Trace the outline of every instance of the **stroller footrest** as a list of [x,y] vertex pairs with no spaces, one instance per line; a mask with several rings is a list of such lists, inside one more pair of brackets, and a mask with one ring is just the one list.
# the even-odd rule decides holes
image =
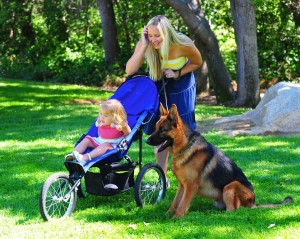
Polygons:
[[80,175],[84,175],[85,173],[85,171],[83,167],[80,163],[72,161],[66,161],[64,162],[65,166],[69,172],[70,174],[70,175],[75,173]]
[[135,162],[131,163],[126,163],[122,164],[118,163],[113,163],[109,165],[105,165],[102,169],[105,171],[109,169],[111,169],[117,171],[122,171],[129,170],[131,168],[135,168],[137,164],[138,163]]

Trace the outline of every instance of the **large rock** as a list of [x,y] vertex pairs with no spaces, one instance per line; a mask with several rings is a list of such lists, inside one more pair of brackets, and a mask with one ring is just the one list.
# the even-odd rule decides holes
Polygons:
[[281,82],[268,89],[260,102],[255,109],[240,116],[228,117],[217,120],[215,123],[217,125],[235,122],[241,124],[245,123],[253,127],[243,128],[245,129],[232,130],[226,129],[223,133],[234,135],[239,134],[259,135],[264,134],[300,134],[300,85],[286,82]]

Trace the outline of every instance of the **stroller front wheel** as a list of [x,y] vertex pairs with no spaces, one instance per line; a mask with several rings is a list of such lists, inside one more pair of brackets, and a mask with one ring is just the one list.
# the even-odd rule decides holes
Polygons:
[[39,203],[39,207],[41,215],[46,222],[53,219],[58,219],[66,217],[70,215],[74,210],[76,205],[77,197],[75,190],[71,190],[73,185],[69,178],[68,174],[62,173],[55,173],[48,178],[43,185],[40,195]]
[[165,175],[162,169],[158,164],[154,163],[148,163],[142,168],[137,177],[134,187],[134,194],[136,202],[138,206],[143,207],[144,205],[148,205],[155,204],[164,198],[166,193],[166,182]]

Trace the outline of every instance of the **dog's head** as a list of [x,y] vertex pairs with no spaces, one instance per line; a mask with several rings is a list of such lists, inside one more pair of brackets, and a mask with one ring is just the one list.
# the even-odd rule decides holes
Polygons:
[[169,147],[173,145],[173,141],[176,136],[176,134],[177,130],[173,130],[177,128],[179,117],[179,116],[176,105],[174,103],[171,107],[169,112],[166,110],[162,104],[160,104],[160,118],[158,122],[156,123],[156,127],[155,132],[151,135],[149,137],[146,141],[146,143],[152,146],[156,146],[160,145],[162,146],[158,149],[158,153]]

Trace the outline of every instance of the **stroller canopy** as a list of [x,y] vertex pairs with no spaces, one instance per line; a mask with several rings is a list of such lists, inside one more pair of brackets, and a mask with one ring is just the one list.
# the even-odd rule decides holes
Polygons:
[[[129,125],[132,129],[140,115],[146,111],[148,112],[148,116],[156,112],[159,106],[159,97],[156,85],[150,78],[146,76],[139,75],[128,79],[123,83],[119,87],[116,91],[110,98],[112,99],[116,99],[120,101],[124,107],[127,114],[127,118]],[[97,137],[97,128],[94,123],[87,134],[93,137]]]
[[156,85],[151,79],[145,76],[138,76],[129,79],[122,84],[111,98],[113,99],[117,99],[121,102],[124,107],[128,117],[129,126],[132,128],[135,124],[137,119],[144,111],[148,111],[151,114],[157,110],[159,103],[159,99]]

